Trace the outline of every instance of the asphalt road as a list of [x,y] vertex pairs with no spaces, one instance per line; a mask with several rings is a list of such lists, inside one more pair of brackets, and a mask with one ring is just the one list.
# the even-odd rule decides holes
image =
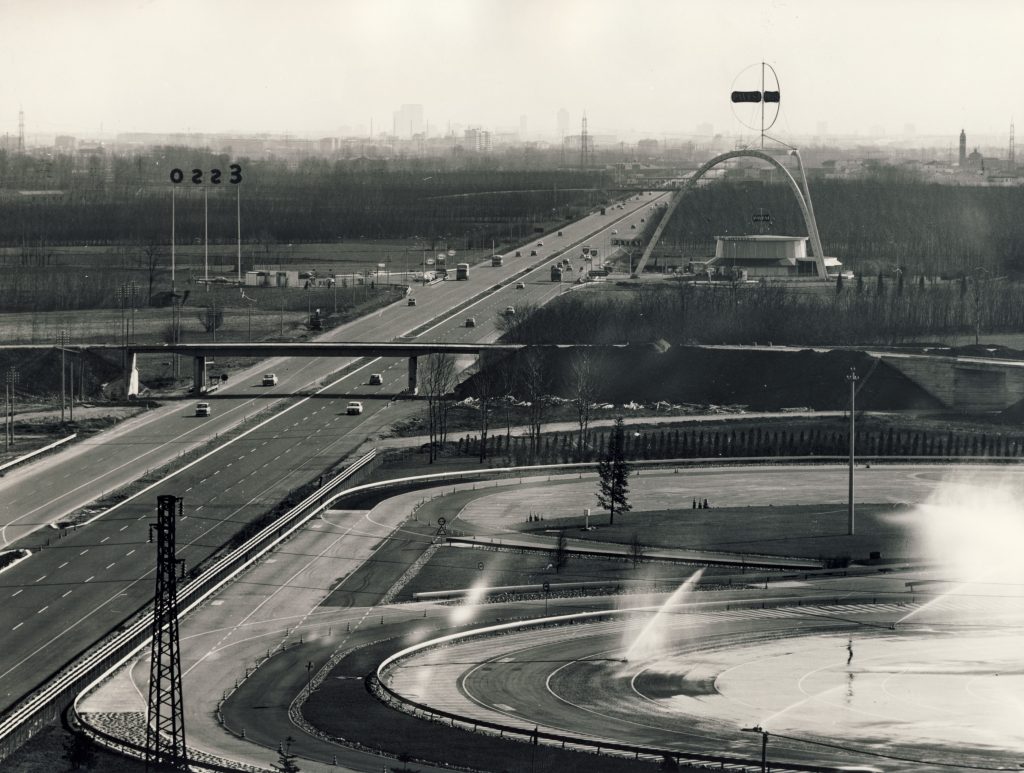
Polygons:
[[[302,581],[307,596],[277,621],[278,636],[286,621],[302,619],[307,635],[302,647],[284,651],[273,668],[258,670],[231,699],[225,712],[236,731],[244,726],[247,737],[269,746],[292,727],[284,711],[304,685],[306,657],[319,667],[328,653],[344,647],[340,637],[350,635],[352,644],[398,635],[411,644],[457,622],[455,615],[466,608],[414,604],[372,608],[373,587],[378,593],[388,569],[379,565],[375,581],[346,588],[352,574],[340,586]],[[561,712],[559,699],[520,691],[529,673],[530,691],[539,691],[553,668],[598,657],[613,645],[598,644],[574,628],[572,636],[541,642],[544,652],[496,645],[492,639],[456,657],[444,649],[445,668],[411,669],[419,698],[446,709],[472,704],[494,720],[496,715],[588,735],[622,737],[622,722],[615,718],[587,719],[586,701],[570,714]],[[694,469],[683,475],[642,476],[633,481],[633,495],[644,509],[655,508],[711,487],[731,493],[735,504],[772,502],[777,506],[842,499],[845,470],[836,465],[730,469]],[[822,598],[867,602],[857,613],[864,620],[888,623],[907,611],[897,606],[913,596],[905,584],[908,578],[934,575],[897,573],[812,582],[772,583],[770,589],[715,593],[726,604],[745,598],[757,602]],[[931,499],[947,476],[966,472],[983,488],[1024,484],[1024,470],[968,466],[886,465],[861,472],[862,488],[869,501],[923,502]],[[539,500],[556,507],[578,505],[579,493],[572,488],[582,484],[592,495],[593,484],[529,481],[522,487],[512,481],[495,489],[481,489],[469,506],[459,496],[450,500],[463,518],[488,530],[500,531]],[[727,616],[715,631],[723,639],[800,629],[823,631],[845,626],[853,606],[822,610],[824,622],[809,608],[794,615],[761,614],[759,610]],[[697,738],[665,720],[670,727],[643,728],[643,736],[628,732],[625,740],[682,748],[679,741],[704,743],[722,729],[701,727]],[[397,524],[430,491],[416,491],[381,503],[367,518],[374,523]],[[530,616],[539,612],[538,602],[510,606],[486,605],[470,609],[490,624],[496,616]],[[754,759],[750,737],[730,727],[725,743],[715,749]],[[303,756],[323,763],[342,750],[303,736]],[[235,756],[244,752],[244,742],[207,732],[210,749]],[[259,601],[231,592],[222,614],[245,615],[248,603]],[[196,687],[207,704],[223,685],[211,675]],[[430,502],[433,512],[419,511],[416,516],[431,520],[446,507],[444,498]],[[329,588],[339,588],[336,605],[317,601],[327,597]],[[499,671],[492,662],[507,657],[512,665]],[[358,761],[345,758],[354,770],[369,770]],[[553,611],[563,603],[577,604],[578,598],[552,602]],[[469,667],[487,663],[487,668],[468,675]],[[186,630],[201,623],[199,617],[185,621]],[[338,712],[352,711],[354,707],[339,703]],[[619,736],[606,729],[618,721]],[[795,759],[821,759],[805,752]],[[296,554],[307,555],[310,549],[295,548]],[[602,604],[608,600],[588,599],[588,603]],[[606,694],[604,700],[614,705],[615,698]],[[330,679],[319,689],[330,690]],[[373,548],[381,531],[374,531]],[[621,647],[621,635],[613,646]]]
[[[155,549],[147,539],[158,493],[185,497],[185,518],[178,524],[178,555],[192,567],[210,555],[242,526],[272,507],[289,491],[311,479],[382,431],[410,405],[390,399],[406,386],[405,361],[366,361],[338,380],[329,376],[348,362],[306,357],[271,361],[233,378],[209,399],[214,409],[211,418],[194,417],[193,402],[173,403],[5,477],[0,484],[0,536],[3,544],[34,544],[44,548],[0,575],[0,629],[5,645],[0,656],[0,711],[5,709],[151,600]],[[469,281],[447,281],[416,289],[417,307],[397,304],[330,333],[328,340],[389,340],[423,327],[424,323],[481,291],[518,273],[532,261],[554,256],[582,241],[598,242],[593,232],[622,225],[613,213],[639,219],[653,195],[603,216],[593,215],[563,228],[563,237],[544,236],[538,259],[508,257],[503,267],[493,268],[487,263],[471,269]],[[92,523],[62,535],[44,526],[152,469],[157,469],[262,410],[274,398],[284,399],[285,409],[129,502],[123,504]],[[463,314],[421,332],[418,340],[492,340],[497,334],[493,320],[521,297],[541,304],[561,289],[549,281],[546,261],[525,278],[526,290],[508,286],[472,305],[477,327],[464,328]],[[361,416],[344,416],[344,403],[357,395],[366,408]],[[259,386],[259,375],[269,370],[278,373],[279,384],[271,389]],[[369,372],[383,373],[383,385],[372,387],[367,384]]]

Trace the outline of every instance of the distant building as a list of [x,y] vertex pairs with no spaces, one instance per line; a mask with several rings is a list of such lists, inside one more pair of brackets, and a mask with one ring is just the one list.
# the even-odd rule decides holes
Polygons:
[[959,139],[959,166],[962,168],[966,166],[967,155],[966,150],[967,143],[965,131],[962,129]]
[[645,156],[653,156],[658,155],[660,144],[656,139],[640,139],[637,144],[637,148],[638,154]]
[[425,131],[423,116],[423,106],[419,104],[406,104],[401,106],[399,110],[393,113],[393,134],[397,137],[410,138]]
[[492,148],[492,137],[491,132],[475,128],[464,130],[464,147],[468,150],[479,152],[491,152]]
[[984,158],[977,147],[967,156],[966,163],[967,168],[973,171],[984,171]]
[[[818,279],[815,258],[809,256],[807,250],[808,237],[776,235],[745,235],[741,236],[717,236],[715,256],[704,263],[706,270],[717,276],[732,277],[745,274],[747,278],[795,278]],[[834,257],[824,257],[827,272],[834,277],[840,270],[842,263]]]

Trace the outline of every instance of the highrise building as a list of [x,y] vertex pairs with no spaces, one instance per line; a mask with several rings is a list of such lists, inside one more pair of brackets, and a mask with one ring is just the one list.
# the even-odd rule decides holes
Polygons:
[[424,132],[423,108],[422,104],[405,104],[393,113],[393,136],[409,138]]
[[967,157],[967,153],[966,149],[967,145],[965,130],[962,129],[959,139],[959,167],[966,167]]

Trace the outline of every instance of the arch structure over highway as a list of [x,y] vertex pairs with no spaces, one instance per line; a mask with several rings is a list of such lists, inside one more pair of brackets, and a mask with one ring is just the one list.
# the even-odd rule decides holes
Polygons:
[[800,175],[801,183],[797,183],[790,171],[775,157],[761,150],[749,149],[741,149],[720,154],[703,164],[676,193],[657,226],[641,257],[632,275],[635,279],[641,274],[675,210],[684,197],[709,170],[730,159],[744,157],[760,159],[772,165],[783,174],[793,192],[800,207],[812,246],[818,278],[827,280],[827,273],[824,261],[824,256],[803,164],[799,152],[794,148],[788,153],[796,159]]

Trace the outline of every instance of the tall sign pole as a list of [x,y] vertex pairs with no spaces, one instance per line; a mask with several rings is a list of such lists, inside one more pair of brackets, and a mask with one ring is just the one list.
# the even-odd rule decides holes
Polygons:
[[848,492],[848,535],[852,536],[855,532],[854,481],[855,453],[855,401],[856,385],[859,379],[854,368],[851,368],[849,373],[846,377],[850,385],[850,414],[849,447]]

